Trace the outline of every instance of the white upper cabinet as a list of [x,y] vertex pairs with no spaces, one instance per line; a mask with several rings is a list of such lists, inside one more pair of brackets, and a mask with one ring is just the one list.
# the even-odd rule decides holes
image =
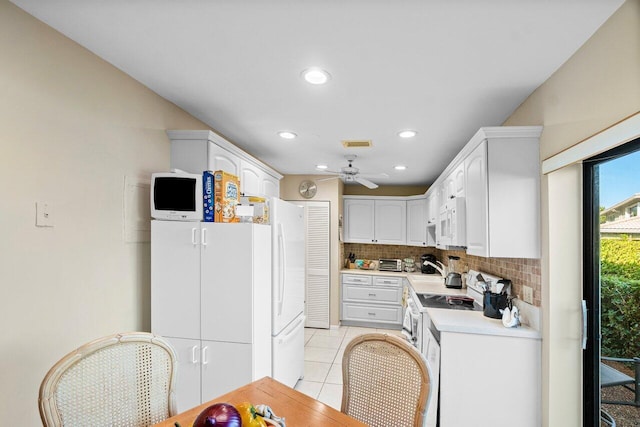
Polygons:
[[410,246],[416,246],[427,247],[427,232],[428,210],[429,208],[427,198],[424,196],[418,199],[409,199],[406,203],[407,219],[406,223],[407,223],[406,229],[407,231],[406,244]]
[[241,172],[239,176],[240,180],[242,193],[246,195],[262,195],[262,184],[264,180],[264,173],[257,167],[246,161],[241,161]]
[[[427,229],[427,245],[445,249],[451,246],[466,247],[468,254],[485,257],[526,258],[540,258],[539,185],[540,181],[539,160],[539,138],[542,131],[542,126],[518,126],[514,127],[489,127],[480,129],[440,175],[426,193],[428,202]],[[450,233],[455,229],[460,233]],[[451,202],[455,198],[456,206]]]
[[447,176],[444,181],[442,188],[443,196],[440,203],[443,205],[450,199],[457,197],[465,197],[465,166],[462,160]]
[[374,208],[374,200],[370,199],[347,199],[345,196],[343,205],[344,221],[344,241],[354,243],[375,243]]
[[352,243],[402,244],[406,244],[406,199],[399,200],[391,198],[362,198],[345,196],[343,208],[344,218],[344,241]]
[[241,162],[240,158],[227,150],[215,144],[210,144],[208,148],[208,166],[211,171],[223,170],[239,177],[241,176]]
[[282,175],[235,146],[220,136],[210,131],[166,131],[171,141],[171,157],[170,161],[172,169],[179,169],[192,173],[201,173],[205,170],[215,171],[223,170],[239,177],[240,181],[241,192],[248,195],[252,195],[272,197],[279,197],[279,183]]
[[465,165],[462,161],[454,170],[452,173],[453,193],[451,194],[455,197],[465,197]]
[[375,214],[374,218],[375,230],[375,243],[382,244],[386,244],[401,245],[406,243],[406,200],[383,200],[375,200]]
[[487,256],[488,250],[488,224],[487,217],[488,213],[487,206],[488,199],[487,194],[487,158],[486,141],[483,141],[465,160],[464,164],[467,181],[466,186],[467,190],[466,204],[469,215],[467,215],[467,228],[466,232],[467,246],[467,253],[482,256]]
[[492,132],[493,127],[484,132],[482,140],[465,159],[466,191],[466,222],[467,254],[485,257],[518,258],[540,258],[540,216],[539,195],[540,191],[539,148],[538,140],[541,128],[536,127],[515,128],[513,135],[506,132]]

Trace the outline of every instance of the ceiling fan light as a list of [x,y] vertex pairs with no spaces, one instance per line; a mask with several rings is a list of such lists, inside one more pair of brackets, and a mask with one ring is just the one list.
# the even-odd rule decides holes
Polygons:
[[326,71],[316,67],[315,67],[304,70],[302,73],[302,77],[309,83],[315,85],[321,85],[327,83],[331,78],[330,74]]
[[402,171],[407,169],[408,168],[404,165],[396,165],[394,168],[395,170]]
[[402,138],[412,138],[416,136],[417,135],[417,131],[406,129],[408,130],[403,130],[399,132],[398,131],[398,136],[400,136]]
[[290,131],[282,131],[278,132],[278,134],[281,138],[288,139],[293,139],[297,137],[297,134],[294,133]]

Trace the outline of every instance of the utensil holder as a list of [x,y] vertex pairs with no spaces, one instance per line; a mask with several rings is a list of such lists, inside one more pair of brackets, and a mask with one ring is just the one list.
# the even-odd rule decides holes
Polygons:
[[501,319],[503,314],[499,311],[506,308],[509,304],[507,296],[505,293],[498,294],[490,292],[485,292],[483,299],[483,312],[484,316],[492,318]]

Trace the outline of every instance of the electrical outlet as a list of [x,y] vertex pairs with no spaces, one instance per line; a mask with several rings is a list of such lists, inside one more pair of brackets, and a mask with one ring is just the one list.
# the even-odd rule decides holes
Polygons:
[[533,290],[531,287],[527,286],[523,286],[523,301],[530,304],[533,304]]

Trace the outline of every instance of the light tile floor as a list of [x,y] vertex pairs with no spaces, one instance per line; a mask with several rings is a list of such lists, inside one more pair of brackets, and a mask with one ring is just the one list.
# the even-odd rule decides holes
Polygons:
[[332,329],[321,329],[305,328],[305,347],[304,378],[297,382],[295,389],[300,391],[336,409],[340,410],[342,395],[342,356],[347,345],[355,336],[376,331],[391,334],[401,335],[401,330],[395,330],[340,326]]

